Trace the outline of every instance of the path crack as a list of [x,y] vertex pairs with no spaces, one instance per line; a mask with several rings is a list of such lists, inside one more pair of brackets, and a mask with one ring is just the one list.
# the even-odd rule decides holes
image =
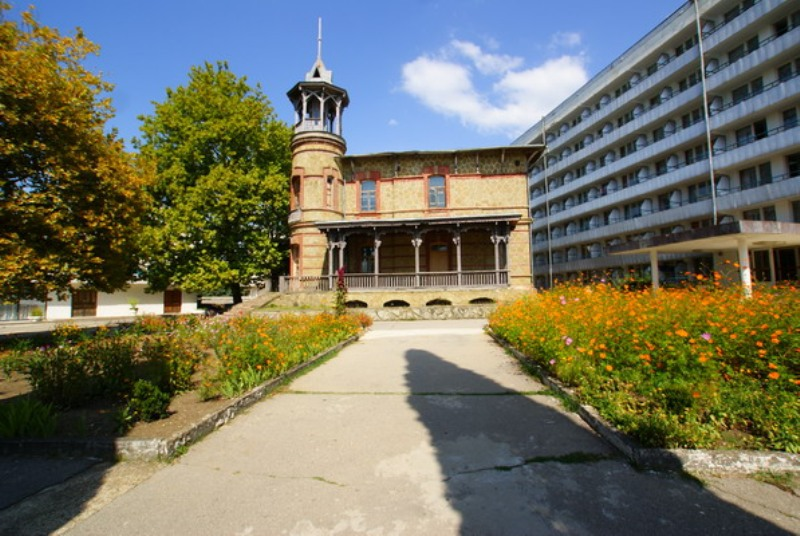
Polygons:
[[580,452],[574,452],[563,455],[555,456],[543,456],[528,458],[517,464],[509,465],[498,465],[457,472],[445,478],[445,482],[456,477],[489,471],[508,472],[527,466],[542,463],[552,463],[575,464],[592,463],[614,459],[617,457],[611,455]]

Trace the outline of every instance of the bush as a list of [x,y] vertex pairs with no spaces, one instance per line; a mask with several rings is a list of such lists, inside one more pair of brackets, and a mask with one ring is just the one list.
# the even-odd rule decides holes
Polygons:
[[70,408],[79,406],[94,398],[105,396],[118,396],[126,393],[132,381],[133,375],[135,350],[132,340],[120,338],[101,338],[69,345],[62,345],[39,349],[27,362],[27,375],[36,396],[42,400],[61,408]]
[[150,381],[144,380],[137,380],[134,385],[130,396],[122,412],[122,423],[128,426],[138,421],[150,422],[164,418],[168,416],[168,409],[170,402],[170,396]]

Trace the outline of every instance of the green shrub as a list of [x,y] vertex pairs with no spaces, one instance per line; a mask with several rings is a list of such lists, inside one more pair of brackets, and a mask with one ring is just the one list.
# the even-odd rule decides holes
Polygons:
[[134,385],[130,396],[123,411],[125,421],[131,424],[138,421],[150,422],[164,418],[168,416],[168,409],[170,402],[170,396],[150,381],[144,380],[137,380]]
[[0,405],[0,438],[7,438],[44,437],[51,436],[55,432],[57,418],[53,406],[29,397],[26,397]]
[[60,345],[42,349],[34,353],[27,361],[27,375],[35,395],[42,400],[61,408],[77,407],[97,397],[106,396],[116,397],[126,393],[133,379],[135,348],[132,340],[124,338],[117,337],[91,340],[70,345]]

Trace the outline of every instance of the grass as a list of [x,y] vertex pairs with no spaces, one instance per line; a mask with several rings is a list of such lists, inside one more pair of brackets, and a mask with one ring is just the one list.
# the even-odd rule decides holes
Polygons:
[[605,284],[560,287],[499,307],[488,321],[492,330],[548,373],[572,388],[582,402],[596,407],[605,419],[646,446],[676,448],[750,448],[800,452],[800,297],[795,287],[757,289],[750,301],[742,298],[737,288],[724,288],[712,280],[711,284],[652,292],[627,292]]

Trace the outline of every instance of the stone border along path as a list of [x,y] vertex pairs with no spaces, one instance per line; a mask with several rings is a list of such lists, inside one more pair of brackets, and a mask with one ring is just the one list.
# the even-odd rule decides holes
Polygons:
[[578,415],[594,430],[618,450],[635,465],[646,468],[662,470],[681,470],[717,474],[752,474],[762,472],[800,472],[800,454],[775,451],[644,448],[602,418],[594,407],[580,404],[574,391],[551,376],[535,362],[514,348],[506,341],[487,328],[487,333],[518,360],[533,369],[542,383],[569,400],[576,406]]

